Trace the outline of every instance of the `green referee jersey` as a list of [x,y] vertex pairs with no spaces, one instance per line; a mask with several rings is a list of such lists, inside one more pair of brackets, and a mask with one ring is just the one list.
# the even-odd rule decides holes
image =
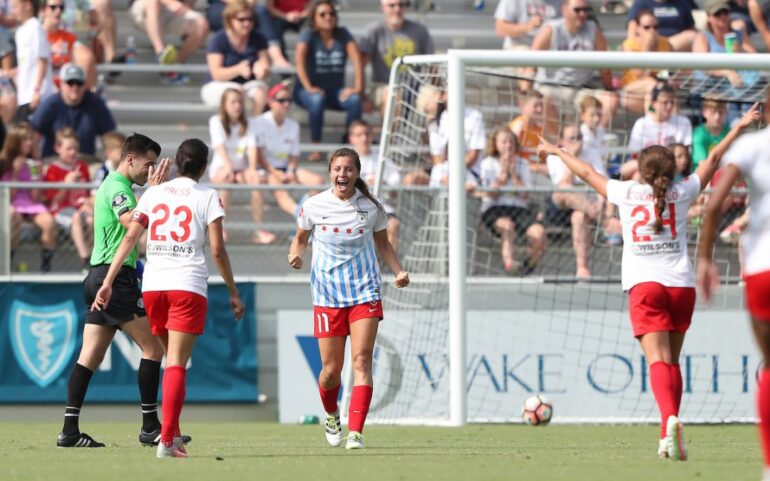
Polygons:
[[[94,246],[90,260],[90,265],[94,266],[111,263],[126,232],[119,219],[121,215],[135,208],[137,203],[136,198],[131,188],[131,181],[116,171],[111,171],[97,190],[94,203]],[[123,264],[131,267],[136,268],[137,250],[135,246]]]

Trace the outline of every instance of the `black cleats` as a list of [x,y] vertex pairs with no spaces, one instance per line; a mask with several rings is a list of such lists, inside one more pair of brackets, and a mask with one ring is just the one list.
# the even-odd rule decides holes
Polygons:
[[85,433],[79,433],[71,435],[66,435],[63,433],[59,433],[57,437],[57,447],[66,448],[102,448],[106,445],[95,440]]
[[[143,430],[140,431],[139,438],[139,442],[144,446],[156,446],[160,443],[161,433],[160,427],[150,432],[146,432]],[[179,435],[182,439],[183,444],[188,444],[192,440],[191,436],[187,435]]]

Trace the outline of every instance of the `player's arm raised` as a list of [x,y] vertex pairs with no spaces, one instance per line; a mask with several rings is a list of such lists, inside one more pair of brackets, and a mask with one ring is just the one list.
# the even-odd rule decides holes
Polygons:
[[699,178],[701,182],[701,189],[708,185],[719,166],[722,157],[729,147],[740,135],[747,127],[760,120],[761,116],[759,109],[759,102],[757,102],[747,111],[737,123],[728,133],[710,152],[708,156],[704,161],[700,162],[695,173]]
[[218,271],[225,282],[229,292],[231,309],[236,321],[243,317],[245,310],[245,306],[236,287],[229,257],[225,247],[222,222],[224,217],[219,217],[208,225],[208,234],[212,259],[213,259]]
[[301,269],[303,265],[302,257],[306,251],[311,231],[300,228],[298,228],[290,246],[288,257],[288,262],[291,267],[295,269]]
[[567,151],[547,141],[541,136],[539,136],[540,143],[537,147],[537,152],[543,163],[548,155],[555,155],[559,157],[571,171],[594,189],[603,197],[607,197],[607,178],[600,174],[589,164],[581,160]]
[[[92,310],[101,310],[107,306],[110,300],[112,289],[112,285],[121,267],[138,241],[145,228],[145,224],[139,221],[129,223],[128,229],[117,250],[107,273],[91,307]],[[125,214],[121,217],[121,224],[123,217]]]
[[409,278],[408,273],[404,271],[387,237],[387,230],[384,229],[373,233],[373,238],[380,257],[396,276],[395,282],[395,286],[399,288],[406,287],[409,283]]

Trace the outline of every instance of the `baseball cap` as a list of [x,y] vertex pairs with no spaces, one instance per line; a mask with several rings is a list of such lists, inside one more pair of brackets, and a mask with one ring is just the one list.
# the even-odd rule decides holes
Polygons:
[[722,10],[730,10],[729,4],[727,0],[706,0],[704,3],[704,9],[708,14],[713,15]]
[[278,93],[279,92],[284,89],[288,89],[289,87],[287,82],[283,81],[274,85],[269,89],[268,94],[268,98],[269,100],[273,100]]
[[81,83],[85,83],[85,73],[83,69],[79,66],[73,63],[67,63],[61,67],[59,75],[62,82],[76,81]]

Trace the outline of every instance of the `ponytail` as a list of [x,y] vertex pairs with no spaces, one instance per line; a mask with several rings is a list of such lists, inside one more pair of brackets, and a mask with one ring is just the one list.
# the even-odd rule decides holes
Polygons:
[[671,183],[671,179],[663,176],[657,176],[653,182],[653,194],[656,217],[653,226],[654,234],[660,234],[663,229],[663,213],[665,212],[667,203],[666,200],[666,192]]
[[362,178],[358,177],[355,182],[354,186],[377,207],[377,209],[384,213],[384,209],[382,205],[376,198],[369,190],[368,186]]
[[667,148],[659,145],[655,145],[646,148],[641,151],[639,157],[639,172],[643,181],[653,187],[653,198],[656,217],[653,226],[654,234],[660,234],[663,229],[663,214],[667,208],[666,194],[676,174],[676,165],[673,152]]

